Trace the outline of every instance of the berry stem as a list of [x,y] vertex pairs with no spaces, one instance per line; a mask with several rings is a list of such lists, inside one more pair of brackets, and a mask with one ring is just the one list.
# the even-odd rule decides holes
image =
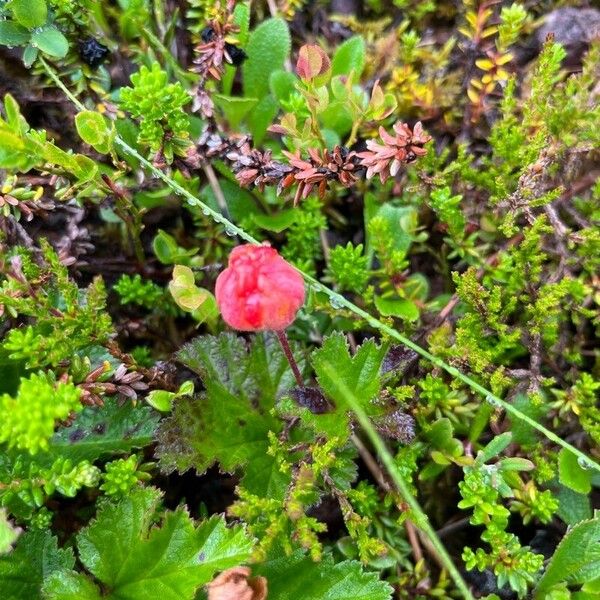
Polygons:
[[284,330],[280,331],[275,331],[283,351],[299,386],[304,388],[304,383],[303,378],[300,371],[297,363],[294,357],[290,347],[286,332]]

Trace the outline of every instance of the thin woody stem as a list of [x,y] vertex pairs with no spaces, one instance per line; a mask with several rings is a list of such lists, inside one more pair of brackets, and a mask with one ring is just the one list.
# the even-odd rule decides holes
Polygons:
[[304,381],[296,361],[294,357],[288,341],[287,334],[283,331],[275,331],[283,351],[289,363],[293,373],[297,382],[300,387],[304,387]]
[[204,163],[202,167],[217,201],[217,203],[222,213],[229,219],[231,218],[229,212],[227,203],[225,197],[213,168],[209,163]]

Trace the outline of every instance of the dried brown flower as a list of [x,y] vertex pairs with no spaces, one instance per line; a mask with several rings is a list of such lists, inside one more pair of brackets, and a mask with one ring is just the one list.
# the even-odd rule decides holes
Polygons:
[[299,150],[294,153],[283,151],[294,170],[285,177],[282,184],[282,188],[288,188],[298,182],[298,186],[294,199],[294,206],[301,199],[305,199],[317,185],[319,196],[323,197],[329,181],[337,180],[346,187],[350,187],[356,180],[355,170],[357,169],[356,153],[336,145],[333,151],[325,150],[321,154],[315,149],[308,149],[309,160],[302,159]]
[[272,154],[269,150],[262,152],[257,149],[252,149],[247,140],[242,146],[237,149],[226,154],[226,157],[231,163],[232,170],[236,173],[236,178],[242,187],[248,187],[253,184],[263,192],[265,185],[277,185],[281,187],[283,181],[293,168],[289,166],[272,159]]
[[366,143],[369,151],[358,153],[338,145],[332,150],[308,149],[308,156],[304,158],[299,149],[294,152],[283,151],[288,164],[273,159],[271,151],[262,151],[252,147],[250,137],[244,136],[225,138],[209,127],[205,129],[195,146],[189,149],[179,166],[185,173],[190,169],[197,169],[206,161],[217,158],[228,162],[241,187],[257,186],[262,192],[267,185],[277,185],[277,192],[297,186],[294,196],[294,205],[306,197],[316,188],[322,198],[330,182],[337,182],[348,188],[354,185],[360,172],[366,167],[368,178],[379,172],[382,182],[397,172],[401,164],[409,163],[427,152],[421,147],[431,138],[423,132],[422,125],[418,122],[413,131],[405,124],[398,123],[394,126],[395,136],[390,135],[381,127],[380,134],[385,145],[381,145],[372,140]]
[[220,80],[224,67],[224,61],[232,65],[234,61],[231,55],[233,45],[226,40],[227,36],[239,30],[239,28],[229,20],[225,23],[221,23],[215,20],[209,23],[202,33],[202,43],[196,46],[195,50],[200,56],[194,60],[195,67],[194,71],[205,77],[209,76],[216,80]]
[[31,221],[36,214],[42,214],[54,208],[54,204],[52,201],[38,200],[20,200],[8,193],[4,194],[0,193],[0,214],[8,215],[9,213],[10,207],[15,207],[21,212],[26,221]]
[[214,111],[214,104],[209,93],[205,90],[203,85],[198,85],[194,90],[192,109],[193,112],[199,112],[203,117],[208,119],[213,117]]
[[395,135],[390,134],[382,127],[378,128],[383,145],[373,140],[366,141],[368,151],[358,153],[361,165],[367,167],[366,176],[368,180],[378,173],[382,184],[391,176],[395,176],[399,171],[402,165],[409,163],[426,154],[423,145],[431,139],[430,135],[425,134],[421,123],[417,122],[413,130],[405,123],[398,122],[393,127]]
[[208,600],[265,600],[267,597],[267,580],[263,577],[250,577],[251,573],[250,568],[239,566],[225,570],[207,585],[208,595]]

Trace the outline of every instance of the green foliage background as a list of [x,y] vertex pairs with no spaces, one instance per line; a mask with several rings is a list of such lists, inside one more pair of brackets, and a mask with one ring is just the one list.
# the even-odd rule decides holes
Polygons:
[[[516,3],[368,0],[357,14],[326,15],[330,3],[278,2],[245,4],[191,0],[174,5],[146,0],[7,0],[0,4],[0,80],[7,81],[0,120],[0,597],[10,599],[202,599],[216,574],[243,564],[267,581],[270,599],[521,598],[591,600],[600,597],[600,535],[596,496],[600,483],[599,322],[599,44],[591,32],[600,15],[580,3]],[[266,239],[306,276],[307,301],[288,333],[305,384],[299,387],[273,332],[226,332],[213,296],[214,280],[236,243]],[[394,123],[419,121],[431,136],[425,156],[405,159],[395,176],[367,178],[355,155],[377,143],[391,149]],[[331,64],[313,77],[300,78],[293,65],[303,44],[317,44]],[[291,202],[307,171],[319,181],[306,198]],[[581,28],[576,45],[568,36],[574,22]],[[550,26],[554,39],[540,36]]]

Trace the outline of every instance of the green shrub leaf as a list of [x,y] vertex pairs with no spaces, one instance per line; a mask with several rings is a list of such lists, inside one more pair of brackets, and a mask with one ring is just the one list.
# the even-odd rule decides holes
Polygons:
[[243,79],[245,96],[250,97],[261,98],[268,93],[270,76],[273,71],[283,68],[284,63],[290,52],[291,40],[287,24],[282,18],[273,18],[267,20],[257,27],[250,35],[246,50],[248,57],[243,67]]
[[568,531],[556,550],[550,562],[535,591],[535,598],[541,600],[548,589],[561,582],[566,582],[572,585],[576,585],[591,581],[600,577],[600,517],[581,522]]
[[8,520],[6,510],[2,508],[0,511],[0,555],[5,554],[11,550],[13,543],[18,539],[20,532],[20,528],[16,527]]
[[57,29],[53,25],[40,31],[34,32],[31,38],[31,45],[38,48],[43,52],[57,58],[64,58],[68,51],[68,42],[65,36]]
[[405,298],[390,298],[379,296],[374,296],[375,305],[380,314],[384,316],[394,316],[409,321],[414,321],[418,319],[420,314],[418,307],[414,302]]
[[580,466],[578,459],[573,453],[566,449],[561,449],[558,462],[560,483],[579,493],[586,494],[590,492],[591,486],[592,472]]
[[215,94],[212,97],[215,103],[223,112],[231,128],[238,128],[241,122],[256,105],[258,101],[256,98],[249,98],[235,97]]
[[358,81],[364,69],[366,57],[366,48],[364,40],[361,36],[356,35],[348,39],[337,48],[332,61],[332,76],[341,75],[349,75],[353,71],[353,80]]
[[278,102],[287,101],[291,94],[296,91],[295,85],[299,80],[293,73],[283,70],[276,70],[271,73],[269,84],[271,94],[276,98]]
[[82,111],[76,115],[75,120],[76,128],[82,140],[93,147],[99,152],[104,153],[108,152],[109,148],[109,134],[106,123],[102,115],[95,111]]
[[18,23],[10,21],[0,21],[0,44],[8,46],[20,46],[28,43],[30,36],[29,31],[24,27]]
[[47,8],[45,0],[12,0],[10,7],[17,22],[28,29],[38,27],[45,24],[47,17]]

